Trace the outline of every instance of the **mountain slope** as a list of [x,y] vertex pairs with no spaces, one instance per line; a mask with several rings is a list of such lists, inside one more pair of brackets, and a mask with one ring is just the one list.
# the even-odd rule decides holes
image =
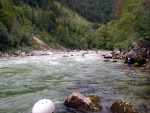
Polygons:
[[[141,46],[141,44],[145,46],[150,46],[150,5],[150,1],[148,0],[123,0],[125,1],[120,4],[116,4],[116,10],[115,15],[117,15],[115,20],[110,22],[105,25],[100,26],[100,27],[96,32],[96,39],[97,37],[99,47],[107,49],[119,48],[122,49],[129,49],[131,48],[133,43],[139,43]],[[118,0],[116,1],[121,1],[119,0]]]
[[76,12],[84,17],[88,20],[95,23],[105,23],[111,20],[112,18],[112,14],[114,5],[116,0],[55,0],[57,1],[73,10],[75,12]]
[[[26,51],[34,49],[40,49],[38,44],[33,40],[33,37],[36,37],[43,41],[47,45],[52,48],[58,48],[58,45],[71,49],[113,49],[115,48],[128,49],[132,46],[132,42],[140,42],[141,44],[148,45],[150,42],[150,13],[149,9],[150,5],[150,0],[109,0],[109,2],[106,0],[79,0],[62,0],[64,1],[56,0],[43,0],[45,1],[37,0],[0,0],[0,51],[4,51],[20,49]],[[86,20],[85,18],[92,21],[97,23],[92,23]],[[113,14],[113,19],[109,17]],[[107,8],[110,10],[106,13]],[[103,22],[99,24],[96,22]],[[101,21],[102,18],[105,21]],[[81,13],[82,17],[79,15]],[[100,17],[95,16],[99,15]]]
[[[21,49],[25,50],[32,49],[39,49],[38,44],[34,41],[32,37],[35,36],[46,43],[51,47],[55,48],[58,44],[58,43],[62,45],[63,46],[70,48],[84,48],[84,46],[80,45],[80,47],[78,42],[83,38],[87,40],[84,36],[89,29],[91,29],[92,24],[73,12],[53,0],[46,0],[42,2],[38,0],[31,1],[25,0],[11,0],[13,1],[0,0],[0,51],[3,51],[17,49]],[[85,40],[84,42],[81,43],[85,43]]]

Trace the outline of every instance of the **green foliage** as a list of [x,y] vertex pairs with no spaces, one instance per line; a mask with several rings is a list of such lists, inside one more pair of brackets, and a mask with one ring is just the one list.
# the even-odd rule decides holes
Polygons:
[[[129,49],[132,45],[132,43],[139,42],[139,41],[142,36],[142,39],[146,40],[150,38],[150,13],[149,4],[150,2],[147,0],[123,0],[125,1],[117,4],[116,3],[117,7],[116,12],[114,12],[116,16],[115,19],[117,20],[108,23],[107,26],[107,32],[102,25],[97,31],[97,35],[100,43],[99,44],[101,48],[107,48],[109,49],[113,47],[114,48]],[[118,2],[121,1],[119,0],[118,0]],[[119,9],[121,10],[118,10]],[[104,40],[105,39],[107,40]]]
[[10,34],[9,36],[8,32],[6,28],[0,20],[0,51],[4,51],[11,48],[12,44],[12,40]]
[[101,25],[99,29],[98,28],[96,32],[97,44],[98,48],[104,48],[105,44],[106,43],[104,43],[107,37],[107,26],[105,25]]
[[84,17],[88,20],[95,23],[96,22],[101,23],[105,23],[111,20],[112,18],[111,19],[112,8],[113,10],[113,5],[116,0],[108,0],[110,1],[106,0],[55,0],[57,1],[64,5],[65,6],[69,7],[71,9],[75,12],[76,12]]
[[[45,1],[37,0],[0,0],[0,51],[4,50],[3,51],[11,49],[21,49],[25,48],[25,50],[30,49],[38,49],[38,46],[31,37],[36,36],[39,38],[51,47],[57,47],[58,43],[62,46],[73,49],[115,49],[113,48],[129,49],[133,42],[138,42],[143,44],[149,45],[150,41],[150,0],[108,0],[91,0],[56,0],[43,0]],[[112,15],[114,20],[110,22],[108,21],[112,20]],[[90,21],[95,22],[95,23],[88,22]],[[141,42],[138,40],[142,38]],[[84,18],[80,17],[81,14]],[[71,8],[72,10],[68,9]],[[83,19],[86,18],[87,20]]]
[[[0,50],[8,50],[13,48],[16,49],[20,49],[24,50],[31,49],[38,49],[38,45],[36,44],[32,38],[33,36],[37,36],[48,45],[53,46],[51,47],[56,47],[58,43],[64,46],[65,47],[74,49],[75,48],[80,48],[79,46],[79,42],[82,37],[84,38],[85,33],[90,29],[92,24],[79,16],[79,15],[74,12],[71,11],[67,8],[63,7],[58,3],[53,0],[46,0],[42,1],[38,0],[12,0],[8,1],[4,0],[0,0],[0,12],[1,34]],[[87,40],[86,37],[85,40]]]

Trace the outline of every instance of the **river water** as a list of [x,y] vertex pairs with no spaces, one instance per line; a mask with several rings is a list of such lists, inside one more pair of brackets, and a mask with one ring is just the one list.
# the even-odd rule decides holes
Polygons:
[[0,59],[0,113],[31,113],[33,105],[40,99],[49,99],[53,101],[56,108],[55,113],[82,113],[81,111],[77,111],[72,109],[64,108],[63,103],[66,99],[71,93],[76,91],[81,92],[87,95],[98,95],[101,99],[101,103],[103,107],[102,111],[96,113],[110,113],[109,108],[112,103],[119,99],[121,99],[132,104],[140,113],[149,113],[148,108],[150,104],[150,85],[149,81],[150,77],[150,73],[142,72],[136,68],[125,66],[123,65],[122,61],[118,61],[117,63],[103,62],[104,59],[98,54],[94,52],[89,52],[89,54],[82,55],[82,52],[74,52],[70,53],[62,53],[54,54],[47,56],[37,56],[17,58]]

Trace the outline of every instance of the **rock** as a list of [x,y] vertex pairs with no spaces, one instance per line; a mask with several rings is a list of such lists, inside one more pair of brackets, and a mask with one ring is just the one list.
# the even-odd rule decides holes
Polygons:
[[128,53],[124,55],[124,57],[137,58],[143,57],[144,58],[148,58],[150,56],[149,52],[150,54],[150,49],[148,46],[147,48],[143,46],[137,45],[139,44],[134,44],[132,47],[132,48]]
[[100,111],[102,108],[100,104],[100,100],[98,96],[95,95],[87,96],[79,92],[73,92],[65,101],[63,104],[67,107],[74,108],[79,110],[88,111]]
[[115,102],[111,105],[110,109],[112,113],[139,113],[133,108],[134,107],[126,102],[121,101],[123,100],[119,100]]
[[104,62],[111,62],[109,61],[111,60],[108,59],[104,60]]
[[136,51],[134,50],[132,50],[128,52],[127,57],[134,58],[136,58],[138,55]]
[[104,62],[117,62],[117,60],[111,59],[105,59]]
[[148,62],[145,60],[150,58],[150,47],[148,46],[141,45],[137,44],[135,44],[131,47],[133,48],[128,52],[126,52],[123,56],[125,59],[126,57],[125,63],[127,63],[127,59],[128,57],[132,60],[131,61],[132,66],[137,67],[143,66],[143,65]]
[[112,58],[112,54],[106,54],[105,53],[104,58]]
[[108,61],[113,62],[117,62],[117,60],[111,59]]
[[19,56],[20,56],[22,52],[20,51],[22,50],[17,50],[14,54],[14,55]]
[[21,56],[24,57],[26,56],[26,52],[21,52]]
[[141,48],[140,47],[139,45],[135,43],[136,44],[132,45],[133,50],[135,50],[135,51]]
[[64,55],[61,57],[70,57],[68,55]]
[[122,59],[124,54],[125,54],[126,51],[123,51],[119,49],[115,49],[114,51],[112,51],[111,55],[112,53],[112,58],[115,59]]

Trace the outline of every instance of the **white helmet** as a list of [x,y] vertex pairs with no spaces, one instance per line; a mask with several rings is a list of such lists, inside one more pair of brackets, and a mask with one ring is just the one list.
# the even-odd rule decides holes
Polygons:
[[39,100],[36,104],[35,102],[35,105],[33,106],[32,113],[53,113],[55,111],[55,107],[53,102],[51,100],[45,99],[41,99],[43,100]]

